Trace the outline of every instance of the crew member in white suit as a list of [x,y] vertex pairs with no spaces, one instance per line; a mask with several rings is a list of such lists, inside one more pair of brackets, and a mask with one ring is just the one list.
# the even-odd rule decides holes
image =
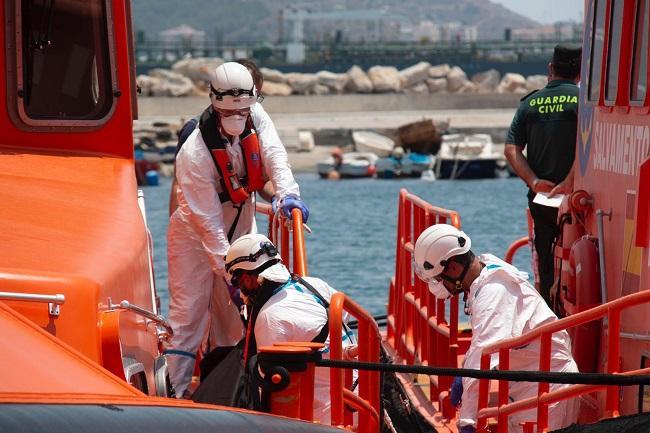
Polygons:
[[168,261],[170,301],[170,319],[174,334],[166,351],[171,381],[178,397],[187,397],[197,351],[203,342],[205,353],[217,346],[233,346],[243,337],[243,326],[225,280],[224,257],[231,243],[242,235],[255,232],[255,192],[261,191],[268,179],[272,182],[278,207],[288,215],[294,207],[301,210],[304,222],[308,217],[308,208],[300,198],[298,187],[287,162],[286,153],[281,143],[258,137],[251,119],[251,108],[258,98],[251,74],[244,65],[234,62],[227,62],[216,68],[211,82],[210,97],[211,105],[201,115],[198,125],[183,145],[176,158],[176,197],[178,205],[171,216],[168,231]]
[[[438,299],[460,294],[464,296],[466,312],[470,315],[472,339],[464,360],[464,368],[480,369],[480,360],[483,348],[506,339],[521,336],[537,327],[558,320],[541,296],[529,282],[526,273],[490,254],[475,256],[471,250],[471,240],[465,233],[450,225],[437,224],[423,231],[416,241],[414,256],[416,275],[428,284],[431,291]],[[451,395],[452,403],[456,404],[462,398],[458,424],[460,433],[474,433],[477,419],[478,395],[478,379],[466,378],[456,380]],[[553,333],[551,349],[551,371],[562,372],[578,372],[577,366],[572,357],[570,337],[566,331]],[[540,341],[536,341],[510,351],[510,370],[539,370]],[[549,429],[554,430],[566,427],[577,420],[577,400],[571,399],[549,405]],[[510,382],[509,393],[511,401],[518,401],[537,395],[537,384],[522,382]],[[536,409],[515,413],[509,417],[509,432],[522,432],[521,421],[536,421]],[[491,356],[491,368],[498,367],[498,353]],[[553,391],[569,386],[562,384],[553,384],[549,388]]]
[[[231,245],[226,258],[226,269],[232,285],[239,288],[249,310],[246,357],[248,358],[260,347],[282,342],[315,342],[324,343],[323,357],[327,359],[329,351],[329,337],[328,310],[331,297],[337,291],[319,278],[292,276],[282,262],[276,247],[264,236],[257,233],[240,237]],[[329,425],[331,409],[329,369],[317,366],[315,375],[314,420]],[[354,353],[356,342],[354,334],[344,325],[342,336],[344,353]],[[349,317],[345,313],[344,322]]]

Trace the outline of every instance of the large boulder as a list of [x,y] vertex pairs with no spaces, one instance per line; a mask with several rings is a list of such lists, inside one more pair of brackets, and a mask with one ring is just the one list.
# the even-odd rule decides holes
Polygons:
[[438,65],[432,66],[429,69],[429,77],[434,78],[446,78],[450,71],[451,71],[451,67],[447,64],[442,64]]
[[153,94],[155,89],[161,88],[162,81],[161,79],[148,76],[149,75],[140,75],[136,77],[136,83],[139,87],[142,95],[147,96],[159,96]]
[[187,58],[178,61],[172,65],[172,71],[187,77],[200,86],[206,85],[210,82],[214,70],[219,66],[225,62],[219,58],[208,58],[202,57],[200,58]]
[[410,87],[423,82],[429,77],[429,71],[431,67],[430,63],[426,62],[420,62],[400,71],[400,77],[403,89],[404,88]]
[[526,79],[520,74],[512,73],[508,73],[504,75],[497,89],[498,93],[526,93]]
[[477,93],[495,93],[500,82],[501,77],[499,72],[495,69],[491,69],[486,71],[478,73],[472,76],[471,82],[475,84]]
[[461,88],[457,90],[457,93],[477,93],[478,91],[478,85],[471,81],[467,81]]
[[435,93],[446,92],[448,84],[447,83],[447,77],[443,78],[430,78],[425,81],[427,85],[430,93]]
[[408,93],[415,94],[428,94],[429,90],[428,86],[426,82],[422,82],[414,85],[406,89],[407,94]]
[[531,75],[526,78],[526,90],[529,92],[545,87],[548,81],[548,77],[545,75]]
[[331,93],[330,88],[322,84],[318,83],[316,83],[316,84],[311,91],[311,94],[318,95],[326,95]]
[[277,70],[263,67],[259,69],[263,76],[264,80],[277,83],[286,83],[287,80],[284,74]]
[[368,71],[367,75],[373,86],[374,92],[379,93],[399,92],[401,88],[400,76],[397,68],[390,66],[373,66]]
[[318,84],[325,86],[329,89],[331,93],[342,93],[346,86],[349,80],[349,76],[346,74],[341,74],[335,73],[328,71],[319,71],[316,75],[318,79]]
[[262,89],[262,93],[266,96],[288,96],[292,94],[292,87],[285,83],[281,83],[270,81],[265,80]]
[[193,82],[187,77],[178,73],[165,69],[154,69],[149,72],[150,77],[157,78],[160,80],[156,89],[151,89],[155,96],[187,96],[195,94],[195,87]]
[[371,81],[363,70],[359,66],[355,65],[347,71],[349,79],[346,89],[353,93],[371,93],[373,90],[373,85]]
[[294,94],[311,94],[318,83],[318,79],[315,74],[297,73],[289,73],[285,75],[287,79],[287,83],[292,89]]
[[449,72],[447,76],[447,90],[450,92],[456,92],[465,86],[468,81],[466,73],[458,66],[454,66]]

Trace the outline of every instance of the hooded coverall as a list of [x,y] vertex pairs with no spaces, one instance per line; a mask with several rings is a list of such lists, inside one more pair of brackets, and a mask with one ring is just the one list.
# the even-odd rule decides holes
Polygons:
[[[468,299],[471,317],[472,339],[464,361],[464,368],[480,369],[480,359],[483,348],[505,339],[520,336],[544,324],[557,320],[555,314],[551,311],[542,297],[528,281],[527,274],[489,254],[477,257],[485,266],[478,277],[471,285]],[[566,331],[553,333],[551,347],[551,371],[560,372],[578,372],[577,366],[572,357],[570,337]],[[463,393],[458,426],[476,425],[477,416],[479,379],[463,378]],[[510,350],[510,370],[539,370],[540,341],[538,340],[519,348]],[[565,427],[575,422],[577,415],[576,399],[570,399],[549,405],[549,431]],[[517,401],[537,395],[538,384],[526,382],[510,382],[509,393],[511,401]],[[522,432],[521,421],[536,421],[536,409],[515,413],[509,417],[509,432]],[[490,363],[490,368],[498,368],[498,354],[493,354]],[[568,386],[564,384],[551,384],[550,388],[551,392]]]
[[[174,335],[166,351],[171,381],[178,397],[182,396],[190,382],[195,363],[196,354],[202,342],[207,342],[206,350],[218,346],[233,346],[243,337],[243,326],[236,306],[231,302],[224,278],[224,258],[229,247],[227,235],[237,215],[237,210],[230,201],[221,203],[219,197],[222,190],[218,171],[198,128],[196,128],[183,145],[176,158],[176,195],[179,206],[170,217],[168,232],[168,275],[170,298],[170,309],[169,318],[174,331]],[[288,194],[299,196],[299,188],[291,172],[286,151],[280,140],[271,120],[260,104],[256,103],[251,107],[251,116],[257,131],[265,177],[273,182],[275,196],[281,199]],[[244,234],[255,232],[255,204],[252,198],[244,203],[233,236],[233,240]],[[242,151],[237,136],[226,148],[236,172],[242,177],[245,173]]]
[[[328,312],[317,297],[299,283],[290,281],[277,289],[275,294],[262,306],[256,320],[254,330],[257,347],[268,346],[281,342],[307,342],[312,341],[326,324],[328,319]],[[328,368],[317,367],[315,374],[314,403],[314,420],[326,425],[330,424],[331,403],[330,398],[330,377]],[[309,277],[303,278],[328,302],[336,291],[321,279]],[[355,336],[344,328],[342,338],[343,348],[356,343]],[[323,358],[327,360],[329,351],[329,335],[323,350]],[[346,312],[343,317],[344,323],[348,318]],[[279,264],[273,266],[276,268],[284,265]],[[287,271],[286,278],[290,277]]]

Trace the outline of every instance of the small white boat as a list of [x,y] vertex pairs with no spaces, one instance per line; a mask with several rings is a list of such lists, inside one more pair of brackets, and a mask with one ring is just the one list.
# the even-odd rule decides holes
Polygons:
[[353,131],[352,136],[357,152],[364,153],[369,152],[381,157],[389,157],[396,143],[390,138],[374,132],[368,131]]
[[494,152],[491,136],[487,134],[449,134],[443,136],[441,147],[437,155],[435,167],[436,177],[440,179],[469,179],[492,178],[497,177],[497,163],[502,159],[502,155]]
[[375,164],[378,158],[374,153],[364,152],[350,152],[343,154],[341,163],[337,166],[335,158],[331,156],[324,161],[317,164],[317,172],[321,178],[328,178],[331,172],[337,171],[341,178],[351,178],[372,177],[375,172]]

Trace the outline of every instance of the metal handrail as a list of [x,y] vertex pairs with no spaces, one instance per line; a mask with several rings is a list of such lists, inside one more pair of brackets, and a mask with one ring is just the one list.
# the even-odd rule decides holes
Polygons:
[[113,304],[110,297],[108,300],[108,309],[111,310],[118,309],[118,308],[130,311],[134,313],[142,316],[150,320],[160,326],[163,327],[170,337],[174,335],[173,329],[170,323],[163,317],[141,307],[131,303],[127,300],[123,300],[117,304]]
[[[308,272],[307,263],[307,257],[304,233],[304,227],[302,219],[302,215],[299,209],[293,209],[291,221],[281,212],[273,213],[272,208],[269,204],[263,203],[256,203],[256,212],[260,213],[267,216],[269,221],[268,230],[268,236],[278,249],[283,262],[288,266],[293,273],[302,276],[306,276]],[[291,248],[290,249],[290,238],[292,238]]]
[[[343,310],[358,320],[358,360],[366,362],[379,362],[381,334],[373,316],[343,293],[337,292],[330,298],[329,319],[330,347],[330,359],[343,359],[342,335],[343,331]],[[372,371],[359,371],[359,401],[364,401],[373,411],[360,411],[358,431],[362,433],[376,433],[377,427],[374,416],[381,413],[379,381],[379,373]],[[346,385],[350,385],[352,375],[350,371],[331,368],[330,374],[331,421],[333,426],[350,424],[345,418],[344,407]]]
[[[509,359],[509,350],[529,343],[539,338],[541,342],[540,359],[540,371],[550,371],[551,334],[576,326],[605,317],[609,318],[608,335],[607,373],[617,373],[620,348],[620,316],[623,309],[640,305],[646,303],[650,303],[650,291],[643,291],[628,295],[610,302],[541,326],[521,336],[500,341],[483,349],[481,359],[481,369],[489,368],[490,356],[499,351],[499,369],[508,369]],[[538,429],[542,430],[547,428],[548,416],[548,405],[553,402],[548,400],[550,394],[548,384],[540,384],[537,400],[538,404]],[[492,412],[487,411],[488,391],[489,385],[487,380],[481,379],[479,387],[479,417],[477,425],[477,431],[485,431],[487,424],[487,418]],[[606,408],[608,413],[617,417],[619,405],[617,387],[607,385]],[[499,394],[505,395],[507,400],[507,381],[499,381]],[[505,417],[510,413],[503,410],[510,404],[500,401],[500,408],[499,415]],[[580,388],[575,388],[575,396],[585,392],[590,392],[591,388],[585,391]],[[518,407],[517,411],[527,409],[527,405],[525,408]],[[570,397],[566,396],[555,401]]]
[[27,302],[48,303],[49,314],[54,317],[58,317],[60,314],[60,305],[64,304],[66,299],[64,294],[59,294],[51,295],[15,292],[0,292],[0,300],[23,301]]
[[[463,341],[459,337],[459,300],[457,296],[451,298],[449,302],[435,299],[424,282],[415,276],[412,261],[415,241],[424,230],[434,224],[447,223],[460,229],[461,223],[459,214],[454,211],[434,206],[417,196],[402,188],[399,198],[395,275],[390,285],[387,327],[387,340],[394,347],[398,356],[410,364],[420,363],[432,366],[444,366],[455,367],[458,363],[458,355],[464,351]],[[430,378],[429,390],[431,401],[437,400],[441,393],[450,389],[451,379],[446,377]],[[444,417],[453,418],[455,410],[450,403],[444,403],[441,409]],[[449,321],[445,316],[448,307]]]

